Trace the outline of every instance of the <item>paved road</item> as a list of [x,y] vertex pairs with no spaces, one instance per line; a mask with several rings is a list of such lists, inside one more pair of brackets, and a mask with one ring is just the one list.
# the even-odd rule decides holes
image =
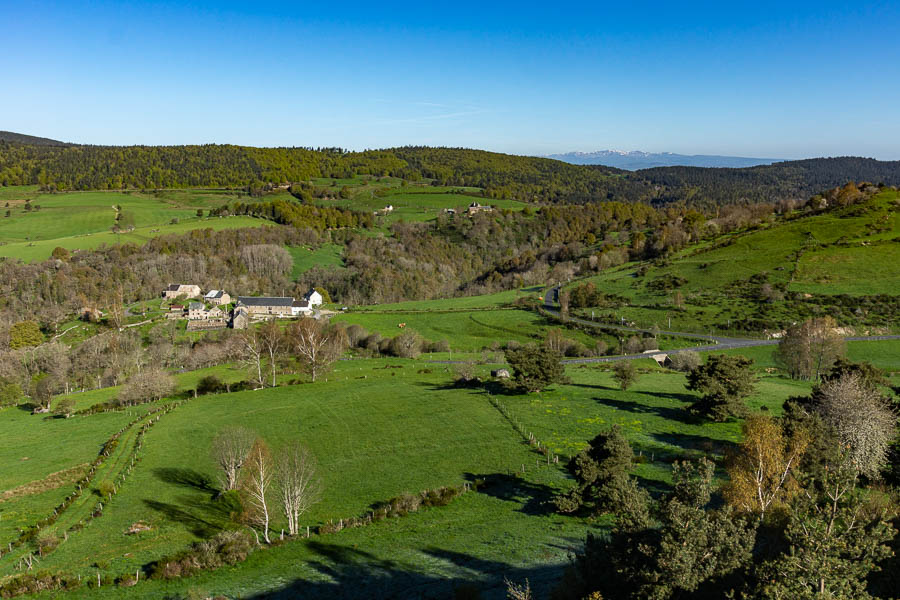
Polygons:
[[[695,339],[703,339],[715,342],[712,344],[686,347],[666,350],[660,353],[670,354],[682,351],[703,351],[736,349],[748,347],[769,346],[777,345],[780,341],[776,339],[769,340],[697,334],[690,333],[659,330],[656,334]],[[649,357],[646,354],[625,355],[578,359],[567,359],[562,362],[569,364],[579,364],[609,362],[621,360],[631,360]],[[569,317],[570,321],[592,327],[639,333],[655,333],[650,330],[610,324],[598,323],[576,317]],[[900,335],[880,335],[878,336],[852,336],[843,338],[847,341],[873,341],[900,340]],[[545,309],[558,316],[558,310],[545,307]]]

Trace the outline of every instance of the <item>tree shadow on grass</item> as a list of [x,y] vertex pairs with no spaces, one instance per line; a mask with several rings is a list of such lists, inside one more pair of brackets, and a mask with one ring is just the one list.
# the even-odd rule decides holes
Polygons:
[[[728,441],[713,439],[701,435],[691,434],[680,432],[669,432],[667,433],[656,433],[652,434],[653,439],[666,444],[679,447],[686,451],[711,456],[713,459],[717,456],[723,456],[727,450],[734,448],[734,443]],[[686,455],[682,459],[689,459],[696,458],[696,456]]]
[[254,600],[309,599],[346,600],[361,599],[372,600],[384,598],[399,599],[411,598],[424,599],[481,597],[490,600],[506,599],[505,579],[521,583],[528,580],[536,597],[549,597],[550,592],[562,576],[567,563],[526,568],[433,546],[422,549],[415,553],[424,555],[424,564],[433,566],[430,572],[423,572],[422,563],[411,563],[386,559],[358,548],[310,540],[307,547],[315,555],[303,565],[316,573],[315,580],[298,578],[279,589],[261,593],[250,597]]
[[167,483],[199,490],[212,493],[217,493],[213,480],[206,474],[192,469],[180,468],[158,468],[153,470],[154,475],[162,481]]
[[691,404],[697,401],[699,397],[689,393],[667,392],[658,392],[640,391],[635,393],[654,398],[661,398]]
[[629,402],[611,398],[603,398],[597,397],[596,401],[601,404],[617,409],[634,413],[647,414],[655,414],[665,419],[685,424],[696,424],[700,422],[684,409],[667,407],[651,406],[634,402]]
[[555,493],[554,489],[546,485],[534,483],[513,475],[501,473],[497,473],[478,475],[467,473],[463,477],[472,484],[477,480],[483,481],[478,487],[477,491],[500,500],[515,502],[520,504],[519,512],[532,516],[544,515],[554,512],[553,506],[549,503]]
[[223,525],[220,521],[211,519],[204,513],[208,511],[203,507],[203,503],[194,503],[194,507],[189,504],[185,506],[144,499],[144,504],[149,508],[163,515],[167,520],[184,525],[197,537],[206,538],[213,536],[224,529]]
[[475,393],[499,396],[525,396],[528,394],[513,385],[508,385],[496,380],[471,380],[473,381],[463,383],[461,382],[449,381],[445,383],[437,383],[420,381],[415,383],[432,391],[446,391],[467,390]]

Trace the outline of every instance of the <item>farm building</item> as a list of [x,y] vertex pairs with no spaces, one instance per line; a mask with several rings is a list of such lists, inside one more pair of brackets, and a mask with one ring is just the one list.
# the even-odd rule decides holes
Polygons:
[[201,294],[201,290],[198,285],[190,284],[170,284],[163,292],[163,297],[169,299],[173,299],[181,297],[192,298],[199,297]]
[[310,289],[303,297],[304,300],[309,303],[310,308],[323,304],[323,297],[319,292],[314,289]]
[[249,326],[250,320],[249,312],[245,306],[238,306],[233,312],[231,324],[233,329],[245,329]]
[[200,302],[191,302],[188,307],[188,319],[193,320],[207,319],[208,315],[206,308],[204,304]]
[[222,290],[211,290],[204,296],[204,300],[208,303],[217,306],[228,304],[231,302],[231,298],[229,294]]
[[472,202],[469,206],[465,212],[470,215],[475,214],[481,212],[493,212],[493,206],[485,206],[481,205],[477,202]]
[[312,308],[311,303],[305,300],[298,301],[294,301],[292,305],[292,315],[295,316],[306,315],[312,312]]
[[294,315],[292,309],[294,301],[293,297],[238,297],[237,304],[240,307],[245,307],[250,316],[264,315],[267,316],[280,316],[289,317]]

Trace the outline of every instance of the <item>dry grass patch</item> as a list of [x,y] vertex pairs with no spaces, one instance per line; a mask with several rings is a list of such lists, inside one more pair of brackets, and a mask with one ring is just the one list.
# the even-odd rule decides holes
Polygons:
[[0,493],[0,503],[23,497],[50,491],[74,482],[82,478],[86,473],[89,467],[89,463],[83,463],[73,467],[52,473],[46,477],[42,479],[29,482],[12,489]]

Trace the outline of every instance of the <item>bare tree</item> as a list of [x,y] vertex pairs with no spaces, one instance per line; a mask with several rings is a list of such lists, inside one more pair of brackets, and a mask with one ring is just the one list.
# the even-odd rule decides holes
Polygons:
[[277,454],[276,465],[276,480],[278,484],[283,511],[288,521],[288,528],[290,535],[297,535],[299,531],[299,518],[315,503],[320,499],[322,489],[321,482],[316,473],[317,463],[316,459],[307,449],[298,442],[293,442],[284,448]]
[[342,328],[331,327],[327,323],[311,318],[304,317],[290,326],[288,333],[289,340],[302,369],[315,381],[318,375],[328,370],[333,363],[340,357],[346,347],[346,334]]
[[275,388],[278,361],[286,347],[286,338],[284,333],[277,323],[274,318],[270,319],[260,328],[258,337],[263,351],[268,357],[270,365],[271,381],[271,386]]
[[118,394],[117,399],[120,405],[135,405],[143,402],[158,401],[164,397],[172,394],[176,387],[176,383],[173,377],[161,368],[153,368],[135,374],[128,379]]
[[104,300],[108,317],[111,322],[117,329],[121,330],[125,324],[126,316],[126,310],[124,298],[124,292],[120,286],[106,293]]
[[223,491],[229,491],[237,488],[240,471],[247,459],[256,437],[254,433],[248,429],[238,426],[229,426],[221,430],[213,440],[211,448],[211,456],[220,469],[220,481]]
[[261,528],[265,542],[270,543],[268,532],[269,530],[270,515],[266,496],[273,479],[274,471],[270,452],[264,440],[259,438],[254,443],[247,457],[246,466],[243,472],[243,488],[249,500],[250,508],[247,519],[253,524]]
[[239,334],[239,354],[243,363],[250,368],[255,370],[256,376],[255,382],[261,387],[264,387],[265,383],[262,371],[262,366],[265,350],[260,333],[257,328],[251,326],[244,330]]
[[835,320],[830,317],[822,317],[808,320],[790,327],[780,342],[774,356],[777,364],[785,368],[793,379],[818,379],[829,371],[837,359],[844,355],[845,351],[844,339],[837,333]]
[[250,273],[272,279],[282,277],[291,271],[293,264],[293,260],[290,254],[284,247],[273,244],[258,244],[243,246],[240,251],[240,258]]
[[820,389],[818,410],[825,422],[833,427],[843,445],[848,448],[849,458],[858,472],[868,476],[876,476],[887,460],[889,446],[896,434],[897,417],[889,403],[877,390],[867,385],[857,373],[847,373],[839,378],[827,381]]

